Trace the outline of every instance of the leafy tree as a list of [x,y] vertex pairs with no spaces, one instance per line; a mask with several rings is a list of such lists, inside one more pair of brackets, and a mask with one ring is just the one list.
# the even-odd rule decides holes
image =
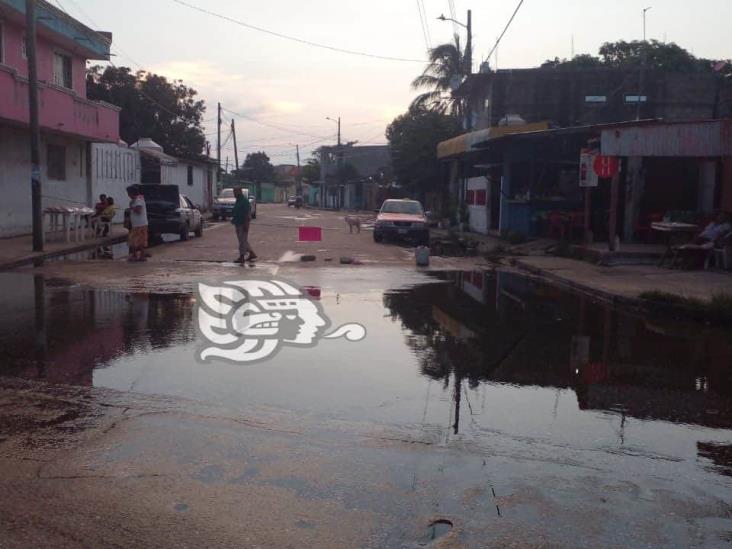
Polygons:
[[87,95],[89,99],[103,101],[120,107],[120,135],[123,140],[131,144],[144,137],[149,137],[162,146],[167,153],[176,156],[194,158],[203,156],[206,139],[202,126],[203,116],[206,110],[204,101],[197,99],[197,91],[186,86],[180,80],[170,81],[163,76],[143,71],[132,72],[128,67],[110,67],[93,66],[87,74]]
[[429,63],[422,74],[412,82],[412,88],[417,89],[430,89],[414,98],[411,108],[424,108],[442,113],[449,113],[461,116],[463,101],[453,96],[452,91],[470,71],[468,64],[468,57],[461,46],[459,36],[455,34],[453,43],[447,43],[439,45],[429,51]]
[[461,133],[461,128],[456,117],[422,107],[412,107],[408,112],[398,117],[387,127],[386,134],[391,150],[394,174],[398,183],[423,196],[427,192],[446,188],[442,183],[440,165],[437,156],[437,144]]
[[600,58],[587,54],[580,54],[569,60],[556,57],[552,60],[548,60],[541,65],[542,68],[594,68],[604,66]]
[[669,71],[692,72],[711,71],[711,61],[697,58],[688,51],[674,43],[663,43],[656,40],[652,40],[648,42],[641,41],[605,43],[600,49],[599,53],[605,65],[613,67],[628,67],[639,66],[642,62],[645,54],[646,60],[646,65],[650,68]]
[[243,165],[248,178],[258,183],[272,181],[274,178],[274,168],[268,156],[265,152],[256,152],[248,154]]
[[261,200],[262,195],[261,186],[262,182],[270,182],[274,180],[274,168],[268,156],[265,152],[257,152],[248,154],[243,165],[242,172],[246,173],[246,177],[254,182],[256,186],[256,196],[257,200]]
[[320,179],[320,169],[321,169],[319,160],[316,158],[309,158],[306,162],[305,166],[302,167],[302,177],[304,181],[311,182],[316,181]]
[[543,63],[541,67],[558,69],[571,68],[590,68],[597,67],[620,68],[638,68],[645,60],[646,67],[652,70],[684,72],[708,72],[713,70],[713,62],[707,59],[698,58],[683,48],[674,43],[663,43],[656,40],[627,42],[622,40],[615,42],[607,42],[600,47],[598,57],[587,54],[580,54],[569,60],[556,58]]

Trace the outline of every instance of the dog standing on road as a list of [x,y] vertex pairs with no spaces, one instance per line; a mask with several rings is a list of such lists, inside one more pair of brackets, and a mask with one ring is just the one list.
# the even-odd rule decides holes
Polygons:
[[354,216],[347,216],[344,218],[346,223],[349,227],[349,232],[352,234],[355,227],[359,235],[361,231],[361,218]]

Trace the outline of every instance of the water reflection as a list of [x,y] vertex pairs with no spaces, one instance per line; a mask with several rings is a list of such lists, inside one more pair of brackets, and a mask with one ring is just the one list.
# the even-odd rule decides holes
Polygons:
[[3,277],[3,301],[6,313],[0,322],[0,374],[65,384],[92,385],[94,368],[104,368],[112,360],[123,355],[144,352],[194,340],[195,332],[192,323],[192,305],[190,295],[126,294],[114,291],[94,290],[71,286],[37,275],[33,277]]
[[485,382],[573,389],[581,410],[600,410],[643,419],[655,419],[714,427],[732,428],[732,340],[729,333],[704,328],[697,325],[681,325],[620,312],[596,302],[508,273],[463,272],[445,274],[447,282],[385,293],[384,304],[403,324],[423,374],[452,388],[454,411],[453,431],[458,433],[464,382],[472,389]]

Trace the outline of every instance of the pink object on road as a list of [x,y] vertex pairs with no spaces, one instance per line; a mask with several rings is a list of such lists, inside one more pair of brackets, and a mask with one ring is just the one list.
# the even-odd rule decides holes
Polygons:
[[299,227],[299,242],[318,242],[322,241],[322,229],[319,227]]

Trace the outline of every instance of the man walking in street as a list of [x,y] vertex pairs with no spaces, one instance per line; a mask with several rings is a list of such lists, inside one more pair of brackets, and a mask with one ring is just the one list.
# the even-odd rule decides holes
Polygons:
[[243,264],[247,261],[253,261],[257,259],[257,256],[249,245],[248,239],[251,220],[251,206],[247,195],[246,197],[241,188],[239,187],[233,189],[236,200],[232,213],[232,219],[231,221],[235,228],[238,240],[239,248],[239,256],[236,262]]
[[132,185],[127,188],[127,192],[130,199],[130,213],[129,218],[130,226],[130,230],[128,238],[129,254],[128,261],[145,261],[147,256],[146,251],[148,244],[148,220],[145,199],[137,185]]

